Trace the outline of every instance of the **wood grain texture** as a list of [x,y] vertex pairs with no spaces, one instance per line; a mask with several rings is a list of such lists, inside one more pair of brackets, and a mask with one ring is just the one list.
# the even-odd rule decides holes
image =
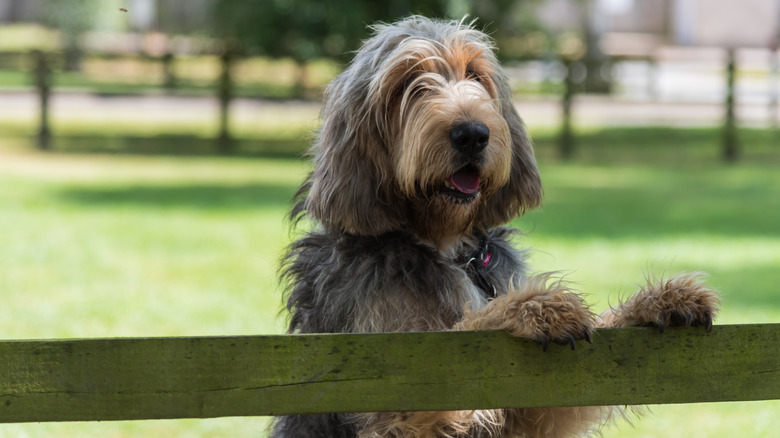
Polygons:
[[597,329],[593,344],[578,342],[576,350],[552,344],[546,353],[534,342],[512,338],[501,332],[469,332],[218,337],[0,341],[0,422],[82,421],[270,415],[304,413],[406,410],[443,410],[510,407],[677,403],[780,399],[780,324],[717,326],[708,334],[702,328],[668,329],[663,335],[650,328]]

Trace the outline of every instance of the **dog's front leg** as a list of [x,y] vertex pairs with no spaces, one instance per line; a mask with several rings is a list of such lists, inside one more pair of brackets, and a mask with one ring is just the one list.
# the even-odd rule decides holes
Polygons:
[[623,327],[650,326],[657,327],[662,333],[666,327],[704,326],[708,331],[712,326],[713,320],[717,312],[720,301],[719,293],[702,281],[703,273],[681,273],[664,280],[648,279],[646,285],[642,287],[632,296],[618,307],[609,309],[601,315],[601,320],[598,325],[606,327]]
[[[505,330],[514,336],[531,339],[539,343],[546,350],[551,342],[563,345],[570,345],[573,350],[578,340],[591,341],[591,333],[595,324],[595,317],[580,295],[566,287],[562,281],[552,281],[549,275],[541,275],[525,282],[518,288],[496,298],[484,308],[476,311],[467,311],[464,318],[455,328],[461,330]],[[600,426],[610,416],[611,407],[566,407],[562,408],[542,408],[508,409],[503,412],[504,422],[500,436],[544,437],[550,438],[579,436]]]
[[496,298],[481,310],[467,310],[462,321],[455,326],[456,330],[505,330],[514,336],[531,339],[539,343],[546,352],[550,342],[567,345],[574,349],[577,340],[591,340],[591,333],[595,323],[595,316],[590,310],[580,295],[570,289],[561,281],[552,281],[549,275],[543,275],[529,279],[517,288]]

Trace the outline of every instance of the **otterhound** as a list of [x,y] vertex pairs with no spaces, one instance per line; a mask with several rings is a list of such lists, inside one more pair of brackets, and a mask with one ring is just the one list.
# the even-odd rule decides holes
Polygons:
[[[711,326],[719,297],[694,274],[682,274],[643,288],[621,305],[595,317],[578,294],[546,276],[529,276],[525,252],[512,247],[513,230],[502,225],[541,203],[542,189],[530,139],[512,102],[512,93],[487,35],[462,22],[411,17],[391,25],[379,24],[345,71],[327,87],[321,127],[312,150],[314,168],[299,190],[297,203],[291,214],[294,221],[309,216],[317,225],[306,236],[292,244],[285,259],[284,277],[289,283],[290,332],[376,332],[504,329],[513,335],[538,341],[546,349],[550,342],[573,346],[577,340],[589,340],[594,326]],[[443,412],[405,412],[285,416],[275,420],[275,437],[558,437],[584,435],[597,429],[615,410],[608,407],[575,407]]]

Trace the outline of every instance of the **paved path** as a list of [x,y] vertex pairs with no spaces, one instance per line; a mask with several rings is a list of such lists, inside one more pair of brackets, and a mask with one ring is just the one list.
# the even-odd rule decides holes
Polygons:
[[[208,97],[181,97],[161,95],[107,97],[78,92],[66,91],[53,94],[50,101],[53,120],[77,120],[81,123],[107,123],[134,120],[143,123],[186,125],[190,123],[197,127],[216,124],[218,109],[216,99]],[[574,124],[588,126],[668,125],[675,126],[715,126],[722,122],[725,108],[717,102],[677,102],[666,100],[633,99],[580,95],[575,100],[573,111]],[[236,99],[231,108],[234,123],[252,125],[287,126],[299,124],[315,127],[320,105],[317,101],[284,101]],[[529,97],[528,99],[518,98],[516,104],[528,126],[559,126],[562,111],[557,99],[549,97]],[[7,92],[0,92],[0,121],[36,121],[38,106],[35,95],[30,92]],[[737,113],[740,125],[748,126],[769,126],[773,112],[765,101],[738,104]],[[775,111],[774,119],[780,121]]]

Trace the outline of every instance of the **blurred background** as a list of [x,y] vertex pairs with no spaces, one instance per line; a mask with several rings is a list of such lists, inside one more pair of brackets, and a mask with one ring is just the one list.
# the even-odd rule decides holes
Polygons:
[[[534,249],[531,261],[536,271],[559,271],[586,293],[597,312],[631,293],[644,276],[660,276],[683,270],[703,270],[724,296],[719,323],[780,323],[780,132],[779,89],[780,0],[471,0],[321,1],[303,0],[0,0],[0,298],[0,336],[4,338],[223,335],[283,333],[286,319],[276,271],[285,246],[300,233],[285,220],[293,194],[309,168],[303,156],[316,129],[323,87],[342,70],[375,21],[391,22],[410,14],[470,19],[492,36],[515,92],[516,104],[534,140],[546,194],[544,206],[512,223],[525,233],[516,244]],[[606,437],[771,437],[780,429],[779,401],[654,407],[654,415],[607,430]],[[265,436],[266,418],[95,423],[0,425],[0,436]]]

